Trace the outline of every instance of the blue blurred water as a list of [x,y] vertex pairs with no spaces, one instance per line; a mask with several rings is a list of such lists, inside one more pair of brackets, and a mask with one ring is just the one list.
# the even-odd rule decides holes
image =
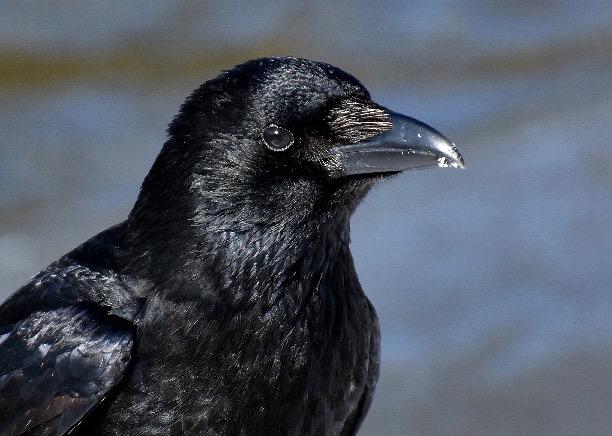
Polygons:
[[[3,2],[0,6],[0,60],[9,71],[23,72],[0,82],[0,298],[8,294],[44,266],[95,233],[123,219],[135,199],[142,180],[165,138],[164,129],[186,94],[207,78],[252,54],[292,54],[327,60],[357,74],[380,103],[435,125],[458,144],[466,160],[466,171],[434,170],[402,174],[376,188],[353,217],[352,247],[361,281],[379,313],[382,327],[383,370],[375,401],[361,434],[408,435],[612,435],[612,200],[612,83],[612,3],[593,1],[579,3],[545,0],[536,2],[420,2],[384,2],[373,8],[366,2],[259,3],[246,6],[242,3],[110,2],[102,6],[94,2]],[[29,65],[45,65],[54,57],[97,67],[49,73],[15,69],[13,53],[30,55]],[[129,63],[144,56],[151,64]]]

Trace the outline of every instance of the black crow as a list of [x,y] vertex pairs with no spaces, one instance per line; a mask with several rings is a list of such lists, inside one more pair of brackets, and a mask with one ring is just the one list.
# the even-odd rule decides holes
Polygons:
[[163,434],[248,435],[355,435],[371,403],[379,369],[379,333],[376,315],[358,281],[349,247],[349,217],[375,182],[403,170],[436,166],[462,167],[462,158],[451,143],[429,126],[375,104],[364,86],[352,76],[328,64],[288,57],[251,60],[203,84],[187,99],[168,128],[168,138],[142,186],[139,197],[127,220],[97,235],[46,268],[15,293],[0,307],[0,434],[158,435]]

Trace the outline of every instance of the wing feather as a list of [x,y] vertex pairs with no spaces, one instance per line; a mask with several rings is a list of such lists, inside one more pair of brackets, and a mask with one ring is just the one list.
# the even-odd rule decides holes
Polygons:
[[133,328],[131,322],[105,313],[94,305],[80,304],[47,311],[34,312],[24,319],[4,327],[0,327],[0,435],[40,434],[45,435],[64,434],[76,425],[121,379],[129,363],[133,341]]

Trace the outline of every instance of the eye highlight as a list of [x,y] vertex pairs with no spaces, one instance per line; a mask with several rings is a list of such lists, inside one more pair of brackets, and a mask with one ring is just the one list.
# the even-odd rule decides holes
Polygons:
[[272,124],[265,129],[262,133],[262,138],[264,142],[269,149],[273,151],[284,151],[288,149],[294,142],[294,138],[292,133],[288,130],[284,128]]

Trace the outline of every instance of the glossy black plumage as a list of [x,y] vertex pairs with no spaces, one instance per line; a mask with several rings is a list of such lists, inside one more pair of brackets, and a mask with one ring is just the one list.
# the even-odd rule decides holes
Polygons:
[[[357,205],[381,174],[344,175],[340,147],[369,140],[393,127],[388,111],[372,102],[366,89],[350,75],[330,65],[294,58],[270,58],[250,61],[202,85],[187,100],[169,128],[169,138],[143,184],[138,201],[126,221],[98,235],[44,270],[0,307],[0,434],[20,434],[31,429],[37,434],[61,434],[74,427],[72,434],[347,435],[355,434],[371,402],[379,366],[379,335],[376,314],[358,282],[349,247],[349,217]],[[291,132],[293,142],[276,150],[267,147],[261,133],[273,124]]]
[[128,368],[132,352],[135,330],[132,322],[139,305],[135,296],[125,291],[126,284],[110,265],[103,265],[105,234],[100,234],[89,246],[99,258],[94,265],[81,255],[89,250],[77,249],[40,273],[2,305],[0,315],[0,435],[32,434],[43,435],[64,434],[78,423],[109,394]]

